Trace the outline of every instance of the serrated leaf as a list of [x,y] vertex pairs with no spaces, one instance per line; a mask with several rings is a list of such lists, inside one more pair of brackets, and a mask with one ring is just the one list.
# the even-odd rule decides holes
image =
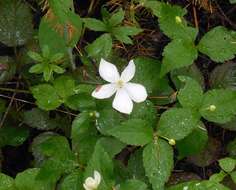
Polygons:
[[134,59],[134,61],[136,66],[136,70],[134,78],[131,80],[134,82],[140,83],[145,86],[147,90],[149,95],[152,94],[156,94],[159,88],[160,79],[160,75],[159,77],[161,62],[160,64],[159,60],[145,57],[138,57]]
[[186,9],[182,8],[179,6],[169,4],[165,3],[161,3],[160,10],[157,15],[159,18],[160,27],[161,29],[164,33],[165,34],[172,39],[181,39],[186,40],[192,42],[194,41],[196,37],[198,32],[197,29],[187,26],[187,22],[185,20],[183,16],[187,13]]
[[135,104],[132,112],[130,116],[128,117],[131,119],[142,119],[148,122],[150,126],[155,127],[157,122],[157,113],[156,109],[154,105],[151,101],[147,100],[145,102],[137,104]]
[[231,31],[226,28],[222,26],[219,26],[212,29],[207,33],[205,34],[201,40],[198,45],[198,48],[200,52],[209,56],[213,61],[218,62],[223,62],[234,58],[236,53],[236,47],[235,43],[236,39],[235,35],[236,33],[235,31]]
[[230,189],[226,187],[221,184],[211,181],[191,181],[189,182],[181,183],[170,187],[166,189],[169,190],[183,190],[185,187],[185,189],[194,190],[230,190]]
[[44,142],[45,141],[46,141],[53,136],[57,136],[58,134],[51,132],[44,132],[46,133],[42,133],[33,139],[33,142],[31,143],[30,150],[32,153],[34,157],[35,162],[35,166],[38,167],[40,167],[42,164],[47,158],[43,153],[41,150],[40,144]]
[[0,190],[16,190],[16,188],[14,184],[14,179],[11,177],[2,173],[0,173],[0,181],[1,187],[0,185]]
[[[140,119],[131,119],[124,122],[123,122],[118,126],[114,128],[109,130],[108,133],[113,136],[117,138],[121,141],[127,144],[134,145],[144,145],[152,141],[153,135],[153,130],[152,128],[147,121]],[[132,137],[132,138],[129,137],[133,136]]]
[[114,13],[108,21],[109,25],[112,27],[117,26],[115,25],[121,24],[124,18],[125,14],[125,12],[121,9],[118,10],[118,11]]
[[32,108],[34,109],[24,112],[23,118],[23,122],[29,126],[33,128],[35,128],[41,130],[48,130],[53,129],[59,127],[59,123],[58,125],[59,120],[50,118],[48,113],[44,111],[37,108]]
[[120,125],[121,122],[124,121],[123,115],[111,108],[106,108],[99,111],[99,117],[97,119],[97,128],[102,134],[107,135],[109,134],[109,130],[115,128]]
[[42,49],[46,46],[48,46],[52,55],[57,53],[61,53],[63,54],[67,53],[67,49],[66,42],[62,36],[54,29],[52,23],[44,17],[43,17],[40,23],[38,36],[39,38],[39,44],[41,49]]
[[65,103],[66,107],[67,105],[70,109],[75,110],[83,111],[88,110],[94,110],[96,106],[94,99],[91,95],[92,94],[84,93],[80,93],[75,95],[74,95],[67,98]]
[[55,15],[59,18],[61,22],[66,22],[67,18],[67,14],[70,10],[70,7],[71,9],[73,5],[73,1],[71,0],[50,0],[48,1],[50,6],[50,7]]
[[232,158],[228,157],[221,159],[219,161],[220,168],[221,167],[224,171],[229,173],[229,172],[233,171],[236,165],[236,160]]
[[133,189],[138,190],[147,190],[147,186],[144,182],[137,180],[133,179],[129,179],[131,180],[128,180],[123,183],[121,183],[119,188],[117,189],[120,190],[129,190]]
[[178,76],[187,76],[193,79],[199,83],[203,90],[204,88],[205,90],[205,83],[203,75],[199,68],[198,68],[196,64],[192,64],[192,65],[171,71],[171,79],[174,83],[176,88],[179,89],[184,86],[182,82],[179,80]]
[[163,113],[161,116],[158,126],[158,134],[162,136],[166,137],[170,139],[178,140],[182,139],[188,135],[195,129],[196,129],[199,121],[199,118],[196,113],[195,114],[192,110],[185,108],[171,108]]
[[118,40],[121,42],[125,43],[126,44],[133,44],[133,43],[130,37],[134,36],[142,32],[143,31],[142,29],[130,26],[119,26],[121,27],[117,27],[112,29],[112,33],[116,38]]
[[33,86],[31,89],[33,95],[36,100],[36,102],[39,107],[40,108],[44,110],[51,110],[55,109],[60,106],[61,102],[59,97],[55,90],[51,85],[47,84],[39,84],[41,85]]
[[82,178],[82,172],[79,170],[77,170],[73,172],[63,178],[59,186],[59,190],[76,190],[84,188],[82,186],[83,183]]
[[198,82],[189,77],[183,76],[179,76],[179,78],[182,82],[186,83],[185,84],[184,88],[180,89],[177,97],[181,105],[185,108],[198,109],[200,106],[202,101],[203,95],[203,91],[201,87],[198,83]]
[[98,143],[100,143],[104,149],[109,155],[112,158],[119,153],[120,153],[122,149],[126,147],[126,144],[125,144],[114,138],[110,137],[103,137],[99,139]]
[[75,94],[75,81],[72,77],[68,76],[61,76],[57,78],[53,81],[53,85],[57,94],[65,101],[66,98],[70,96]]
[[49,184],[44,181],[37,180],[36,177],[38,174],[40,169],[36,168],[30,168],[32,169],[28,169],[20,173],[18,173],[15,179],[15,185],[17,189],[18,190],[49,190],[54,189],[54,184]]
[[159,140],[155,143],[151,143],[146,146],[143,151],[143,162],[146,174],[146,175],[149,179],[150,183],[152,184],[153,190],[164,190],[164,186],[166,182],[167,182],[172,170],[173,166],[173,151],[171,146],[165,141],[161,139],[157,139]]
[[16,146],[20,145],[28,138],[29,134],[29,130],[27,128],[19,127],[21,126],[13,127],[7,125],[1,128],[0,129],[0,147],[7,146],[5,145]]
[[227,144],[227,153],[229,153],[229,156],[236,158],[236,138],[235,138]]
[[163,61],[160,75],[163,76],[170,71],[193,64],[194,60],[197,58],[198,54],[197,50],[192,42],[185,41],[180,39],[176,40],[174,40],[171,42],[166,46],[165,47],[163,54]]
[[109,156],[108,154],[100,144],[101,143],[97,143],[95,147],[94,151],[90,160],[89,161],[87,166],[85,170],[84,179],[85,179],[88,177],[92,177],[95,170],[99,172],[101,175],[101,182],[98,188],[98,190],[110,190],[114,184],[113,177],[113,165],[112,160]]
[[83,18],[82,21],[84,22],[85,26],[86,27],[94,31],[98,31],[102,32],[100,31],[105,31],[107,30],[107,26],[101,21],[97,19],[93,18]]
[[211,90],[204,94],[203,101],[200,109],[200,113],[203,117],[209,121],[215,122],[218,123],[225,123],[231,121],[234,117],[236,113],[236,106],[235,108],[236,100],[236,92],[228,89],[214,89],[216,90]]
[[236,89],[236,66],[234,62],[228,62],[221,65],[217,65],[213,71],[211,72],[210,79],[210,84],[211,88],[228,88],[234,90]]
[[86,47],[85,49],[89,56],[98,60],[100,60],[102,58],[107,58],[111,52],[112,48],[112,39],[110,34],[104,34],[99,37],[92,43],[87,46]]
[[186,156],[199,154],[205,148],[207,144],[208,138],[208,134],[203,123],[201,123],[200,122],[199,127],[192,131],[188,136],[181,140],[177,142],[178,158],[181,159],[185,157]]
[[0,33],[1,31],[0,40],[1,42],[8,46],[21,46],[25,44],[29,39],[32,39],[33,33],[32,16],[30,8],[27,4],[21,1],[15,0],[2,0],[0,3]]
[[77,155],[79,160],[82,164],[86,164],[91,156],[91,152],[93,152],[94,148],[95,145],[98,139],[98,137],[96,129],[92,124],[92,119],[88,112],[82,112],[75,118],[72,124],[71,138],[72,140],[72,149],[75,154],[76,155]]

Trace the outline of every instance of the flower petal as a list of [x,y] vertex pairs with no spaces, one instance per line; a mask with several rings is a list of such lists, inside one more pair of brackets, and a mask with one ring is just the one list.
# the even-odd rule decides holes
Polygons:
[[84,182],[83,186],[85,190],[91,190],[90,186],[89,188]]
[[133,107],[133,103],[125,89],[122,88],[122,89],[117,90],[117,92],[113,101],[112,107],[122,113],[129,114],[132,112]]
[[135,65],[133,60],[131,60],[128,65],[123,71],[121,75],[121,79],[122,81],[127,82],[131,80],[134,76],[135,72]]
[[97,187],[96,181],[91,177],[87,177],[89,178],[86,178],[85,183],[86,187],[90,188],[91,189],[95,189],[93,188]]
[[94,178],[98,186],[100,184],[101,180],[101,176],[99,172],[95,170],[94,173]]
[[101,99],[109,98],[110,97],[115,93],[116,89],[116,85],[114,84],[107,84],[99,86],[92,92],[92,95],[94,98]]
[[127,92],[132,100],[138,103],[145,101],[147,97],[147,92],[144,86],[140,84],[134,83],[126,83],[125,86],[125,88]]
[[102,78],[106,81],[113,83],[117,81],[120,77],[117,69],[116,66],[108,62],[103,59],[101,59],[99,67],[99,73]]

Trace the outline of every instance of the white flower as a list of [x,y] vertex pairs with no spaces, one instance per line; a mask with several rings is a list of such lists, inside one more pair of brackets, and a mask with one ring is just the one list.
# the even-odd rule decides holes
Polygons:
[[86,178],[85,183],[83,185],[84,189],[87,190],[96,190],[98,187],[101,181],[101,176],[99,172],[98,171],[94,171],[94,176],[93,178],[91,177]]
[[121,74],[121,76],[120,76],[116,67],[116,66],[108,62],[103,59],[101,59],[99,67],[99,73],[102,78],[106,81],[110,83],[111,84],[107,84],[100,86],[99,86],[92,92],[92,96],[98,99],[102,99],[109,98],[114,94],[116,93],[115,97],[112,104],[112,107],[120,112],[128,114],[132,113],[133,105],[132,99],[135,102],[139,103],[145,101],[147,97],[147,92],[144,86],[140,84],[128,82],[134,77],[135,71],[135,65],[132,59],[128,65]]

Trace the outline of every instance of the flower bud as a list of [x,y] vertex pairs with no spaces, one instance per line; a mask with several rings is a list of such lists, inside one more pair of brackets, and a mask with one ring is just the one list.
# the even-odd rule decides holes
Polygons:
[[83,185],[84,189],[87,190],[96,190],[98,187],[101,181],[101,176],[99,172],[98,171],[94,171],[94,176],[93,178],[91,177],[86,178],[85,183]]
[[216,106],[214,105],[210,105],[209,108],[209,110],[213,112],[214,111],[216,110]]
[[181,22],[182,24],[182,20],[181,17],[177,16],[175,18],[176,23],[180,24]]
[[176,145],[176,141],[173,139],[169,139],[169,142],[168,143],[173,146]]

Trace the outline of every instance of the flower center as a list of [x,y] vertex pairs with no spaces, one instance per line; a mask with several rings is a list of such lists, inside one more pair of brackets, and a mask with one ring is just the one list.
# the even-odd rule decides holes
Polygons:
[[122,80],[118,80],[116,83],[116,84],[118,88],[122,88],[124,86],[124,82]]

